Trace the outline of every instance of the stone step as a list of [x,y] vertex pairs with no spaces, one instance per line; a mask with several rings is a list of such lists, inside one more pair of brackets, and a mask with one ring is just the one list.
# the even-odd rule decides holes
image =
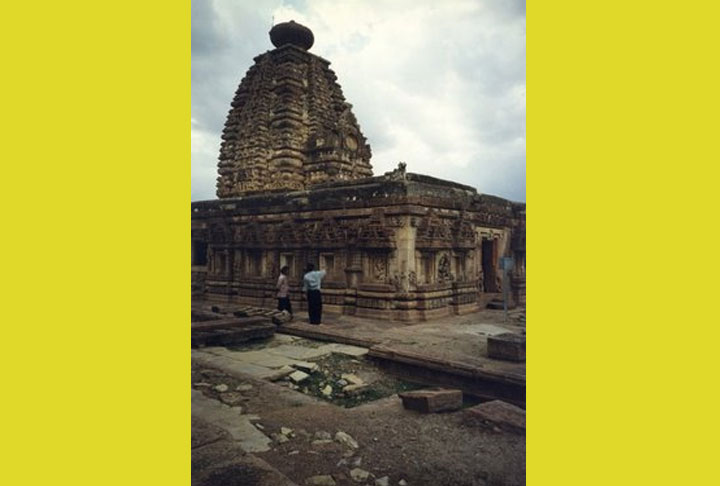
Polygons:
[[423,413],[433,413],[443,411],[451,411],[461,409],[463,402],[463,394],[461,390],[455,389],[432,389],[430,390],[422,390],[400,393],[397,395],[402,399],[403,405],[406,409],[416,410]]

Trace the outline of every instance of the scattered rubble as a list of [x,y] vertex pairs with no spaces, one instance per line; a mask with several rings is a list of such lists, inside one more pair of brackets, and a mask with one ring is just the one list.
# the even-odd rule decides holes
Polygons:
[[313,476],[306,479],[306,486],[335,486],[336,484],[332,476],[330,475],[319,475],[317,476]]
[[245,400],[245,397],[239,393],[235,392],[227,392],[225,393],[221,393],[219,399],[224,403],[231,406],[235,406]]
[[323,439],[319,439],[317,440],[313,440],[311,443],[312,446],[322,446],[333,443],[335,441],[331,440]]
[[271,375],[267,377],[268,380],[273,381],[277,381],[282,379],[294,372],[296,372],[295,368],[290,366],[286,365],[278,369]]
[[367,480],[370,475],[371,474],[367,471],[359,468],[355,468],[350,471],[350,474],[353,480],[357,482],[361,482]]
[[297,361],[292,364],[293,367],[300,370],[307,372],[313,372],[318,370],[318,366],[316,363],[304,361]]
[[345,373],[341,375],[343,380],[345,380],[350,383],[357,385],[364,384],[364,381],[360,378],[354,374],[351,374]]
[[348,393],[346,394],[352,395],[356,394],[365,390],[368,388],[368,384],[358,384],[348,385],[344,387],[343,388],[343,392]]
[[229,387],[225,384],[219,384],[214,387],[214,391],[215,390],[222,393],[228,391]]
[[338,431],[335,436],[335,441],[336,441],[353,449],[358,449],[359,445],[350,435],[342,431]]
[[279,444],[285,443],[289,441],[288,437],[282,434],[276,433],[272,433],[274,434],[271,434],[272,439],[274,440]]
[[302,371],[299,371],[299,370],[294,372],[289,375],[290,379],[294,381],[295,383],[299,383],[307,379],[310,375]]

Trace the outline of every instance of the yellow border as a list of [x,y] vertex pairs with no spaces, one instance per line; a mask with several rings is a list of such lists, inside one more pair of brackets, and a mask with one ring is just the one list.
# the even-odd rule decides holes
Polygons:
[[527,14],[527,84],[528,372],[528,485],[576,485],[715,484],[714,464],[717,411],[714,395],[717,337],[714,308],[717,270],[714,199],[717,188],[717,52],[717,4],[710,2],[530,2]]
[[190,276],[189,236],[190,170],[190,1],[101,3],[72,1],[6,4],[2,14],[3,182],[4,264],[2,381],[3,391],[3,484],[188,484],[190,479],[189,316]]

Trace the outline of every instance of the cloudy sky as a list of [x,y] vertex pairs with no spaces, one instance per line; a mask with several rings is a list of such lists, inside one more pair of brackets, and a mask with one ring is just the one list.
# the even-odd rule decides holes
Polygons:
[[396,167],[399,161],[407,162],[407,170],[471,185],[483,193],[493,194],[517,201],[525,201],[525,1],[500,0],[192,0],[192,200],[214,199],[217,158],[221,133],[234,91],[257,55],[273,48],[267,33],[273,24],[293,19],[314,31],[315,43],[309,51],[330,61],[346,98],[372,148],[372,165],[376,176]]

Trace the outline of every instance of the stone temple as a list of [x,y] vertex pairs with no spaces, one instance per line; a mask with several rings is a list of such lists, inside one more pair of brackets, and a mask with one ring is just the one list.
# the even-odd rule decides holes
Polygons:
[[525,204],[479,193],[470,186],[407,172],[405,164],[381,176],[372,176],[371,150],[327,60],[309,52],[315,38],[309,29],[292,21],[273,26],[269,34],[275,49],[257,56],[235,93],[223,132],[218,167],[217,200],[192,202],[192,297],[197,301],[276,307],[275,285],[280,267],[288,264],[293,285],[291,298],[296,312],[307,308],[300,287],[303,269],[309,261],[328,272],[323,284],[324,311],[375,318],[414,321],[476,311],[505,294],[510,296],[510,306],[525,303]]

